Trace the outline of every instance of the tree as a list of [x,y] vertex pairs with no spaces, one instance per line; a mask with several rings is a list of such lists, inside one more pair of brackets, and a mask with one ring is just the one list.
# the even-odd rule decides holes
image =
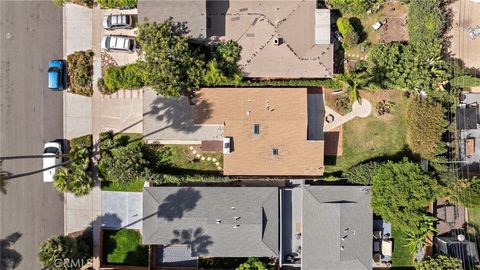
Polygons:
[[264,263],[257,258],[253,257],[250,257],[246,262],[240,265],[235,269],[238,270],[265,270],[267,269],[265,263]]
[[347,178],[348,182],[358,184],[367,185],[371,185],[371,182],[373,177],[376,173],[377,169],[380,165],[379,163],[375,162],[370,162],[368,163],[360,164],[352,167],[350,168],[342,174],[342,177]]
[[141,146],[137,145],[131,146],[121,146],[111,149],[109,153],[103,156],[98,166],[101,174],[107,181],[117,182],[121,185],[127,185],[137,179],[137,177],[142,177],[148,165],[148,161],[144,159]]
[[70,163],[64,167],[59,168],[54,176],[54,185],[56,189],[60,192],[68,192],[72,193],[76,196],[83,196],[88,194],[92,189],[94,185],[94,182],[89,169],[90,165],[90,151],[85,147],[81,148],[73,149],[70,158]]
[[60,270],[79,269],[78,264],[83,265],[89,257],[88,250],[88,246],[84,243],[68,236],[59,235],[51,237],[42,244],[39,256],[40,260],[45,267],[51,270]]
[[423,214],[423,218],[418,225],[418,231],[416,232],[407,231],[406,234],[408,236],[407,240],[408,246],[411,251],[411,255],[422,249],[428,236],[434,233],[438,232],[435,227],[435,225],[437,218],[432,216],[424,215]]
[[358,100],[360,104],[361,102],[361,98],[359,95],[359,90],[365,88],[369,83],[372,77],[368,77],[368,74],[363,72],[359,73],[355,73],[348,72],[341,74],[337,75],[336,80],[344,84],[344,86],[349,96],[349,99],[352,103]]
[[415,268],[417,270],[461,270],[462,268],[462,264],[460,260],[456,258],[452,257],[448,257],[443,255],[438,255],[440,256],[432,257],[427,257],[425,258],[421,261],[416,263]]
[[441,36],[444,29],[445,21],[445,17],[441,7],[442,1],[434,0],[411,0],[409,6],[409,18],[408,23],[409,43],[421,45],[429,44],[436,41]]
[[238,69],[237,62],[239,61],[242,48],[238,43],[232,40],[228,40],[230,41],[223,42],[213,47],[213,56],[219,64],[220,68],[224,71],[227,76],[231,76],[237,73]]
[[445,144],[442,140],[442,135],[446,130],[447,122],[444,118],[444,112],[440,103],[424,100],[417,100],[410,103],[408,108],[407,129],[407,143],[413,153],[418,154],[423,159],[432,159],[436,156],[445,152]]
[[371,206],[374,212],[388,222],[405,232],[410,232],[417,235],[421,233],[419,225],[423,220],[426,213],[428,205],[436,198],[439,192],[439,187],[436,180],[423,172],[420,166],[405,159],[397,163],[390,161],[379,166],[372,180],[373,188],[372,186]]
[[342,43],[346,48],[350,48],[353,47],[358,44],[359,38],[359,37],[353,26],[350,22],[348,18],[346,18],[342,17],[337,20],[337,25],[338,29],[342,36]]
[[141,58],[140,62],[144,71],[143,76],[145,84],[151,86],[159,94],[166,96],[179,96],[184,93],[189,92],[194,88],[199,87],[203,77],[205,61],[202,56],[190,48],[188,41],[188,36],[185,35],[183,26],[175,23],[171,18],[162,23],[151,23],[147,22],[138,26],[138,35],[136,39],[140,47]]

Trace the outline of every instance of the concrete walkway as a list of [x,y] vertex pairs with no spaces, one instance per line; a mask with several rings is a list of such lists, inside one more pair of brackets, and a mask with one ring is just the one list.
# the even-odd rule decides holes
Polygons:
[[353,119],[357,117],[364,118],[368,117],[371,113],[372,109],[370,102],[368,100],[362,99],[361,104],[357,101],[354,102],[352,106],[352,111],[345,115],[341,115],[332,109],[325,105],[325,116],[332,115],[334,120],[328,124],[325,120],[324,131],[329,131],[336,128]]

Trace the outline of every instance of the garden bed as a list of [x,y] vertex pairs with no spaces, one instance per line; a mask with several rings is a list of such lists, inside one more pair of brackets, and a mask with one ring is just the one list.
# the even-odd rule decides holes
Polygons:
[[92,77],[93,73],[93,51],[89,50],[87,51],[78,51],[74,53],[67,56],[67,64],[69,84],[69,91],[73,93],[89,97],[93,95]]
[[[404,92],[397,90],[378,90],[373,93],[365,91],[361,91],[360,95],[371,103],[373,108],[372,115],[366,118],[356,118],[343,125],[343,153],[341,156],[325,158],[325,173],[341,172],[355,165],[371,160],[378,159],[382,160],[391,157],[395,156],[403,151],[406,144],[406,112],[409,99],[404,96]],[[384,100],[395,103],[389,114],[379,115],[375,110],[376,105]]]
[[[164,166],[160,169],[166,173],[174,174],[199,173],[206,173],[211,172],[216,174],[223,169],[223,154],[216,152],[203,152],[198,145],[164,145],[158,147],[162,151],[166,151],[170,152],[168,160]],[[215,165],[217,161],[219,165]]]
[[127,229],[121,229],[119,230],[103,230],[103,264],[105,265],[116,264],[130,266],[148,266],[148,246],[142,245],[141,235],[137,230]]

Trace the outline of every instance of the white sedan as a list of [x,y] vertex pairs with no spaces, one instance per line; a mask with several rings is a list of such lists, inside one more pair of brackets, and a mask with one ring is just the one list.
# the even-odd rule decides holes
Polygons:
[[[46,182],[52,182],[54,181],[53,176],[55,175],[56,171],[56,167],[52,168],[50,168],[56,165],[58,165],[62,163],[62,157],[58,155],[62,155],[62,147],[60,143],[54,142],[49,142],[45,144],[43,154],[44,158],[43,159],[43,169],[45,169],[49,168],[51,169],[45,170],[43,172],[43,181]],[[58,157],[53,157],[53,156],[57,156]]]

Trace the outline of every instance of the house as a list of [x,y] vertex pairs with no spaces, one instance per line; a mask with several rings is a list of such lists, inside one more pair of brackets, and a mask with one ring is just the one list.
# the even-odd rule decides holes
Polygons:
[[301,269],[337,269],[350,270],[372,269],[372,231],[373,217],[369,202],[369,188],[354,186],[298,186],[293,188],[261,187],[146,187],[143,193],[143,244],[152,245],[157,266],[185,266],[200,257],[277,257],[281,266],[303,267]]
[[315,176],[322,175],[324,170],[324,149],[323,130],[324,116],[325,112],[322,93],[318,89],[296,88],[203,88],[196,93],[195,124],[200,127],[210,127],[217,126],[223,130],[223,136],[231,140],[230,153],[224,155],[224,175],[247,175],[280,176],[290,175],[305,176]]
[[269,1],[239,0],[201,0],[197,1],[183,0],[139,0],[138,5],[139,22],[146,20],[162,22],[171,17],[180,24],[192,39],[199,40],[213,44],[223,41],[232,40],[236,41],[242,48],[239,66],[245,77],[254,78],[331,78],[333,74],[334,54],[333,44],[331,44],[331,28],[330,11],[326,9],[316,9],[316,0]]
[[461,103],[460,103],[456,113],[456,119],[458,134],[459,158],[462,162],[461,163],[463,170],[467,170],[474,173],[479,172],[480,168],[479,166],[480,158],[480,144],[478,143],[480,139],[480,125],[479,114],[480,94],[478,93],[470,93],[464,92],[461,96]]
[[[143,192],[143,244],[153,245],[155,249],[163,249],[173,244],[177,249],[183,247],[183,253],[176,252],[177,264],[186,261],[190,261],[195,257],[277,257],[279,248],[278,238],[279,230],[279,201],[278,188],[272,187],[146,187]],[[171,264],[175,261],[170,258],[166,258]],[[183,259],[178,254],[184,254]]]
[[434,240],[434,244],[436,253],[454,257],[460,259],[464,266],[469,266],[478,264],[480,262],[476,242],[473,242],[465,238],[464,234],[457,234],[456,236],[440,237],[436,237]]

